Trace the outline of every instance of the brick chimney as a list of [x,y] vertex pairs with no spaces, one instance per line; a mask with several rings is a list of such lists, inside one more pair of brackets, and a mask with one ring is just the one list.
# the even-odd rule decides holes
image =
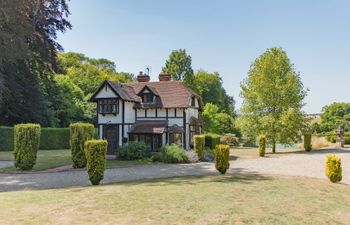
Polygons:
[[150,80],[150,76],[146,74],[143,74],[143,73],[141,70],[139,74],[137,77],[137,81],[140,82],[149,82]]
[[170,81],[171,79],[171,75],[170,74],[162,73],[160,74],[159,75],[159,81]]

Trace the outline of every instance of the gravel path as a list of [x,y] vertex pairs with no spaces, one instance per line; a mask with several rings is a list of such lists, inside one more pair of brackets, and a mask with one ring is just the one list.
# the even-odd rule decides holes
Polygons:
[[[287,154],[255,159],[239,159],[231,162],[231,167],[228,173],[250,173],[273,174],[299,176],[303,176],[326,179],[324,174],[325,164],[325,158],[327,154],[335,152],[342,158],[343,174],[343,183],[350,184],[350,150],[327,150],[310,153]],[[213,163],[198,163],[196,164],[163,164],[140,166],[125,168],[106,169],[105,173],[105,177],[102,183],[105,184],[110,183],[170,177],[198,175],[209,175],[218,174]],[[90,185],[86,172],[82,170],[73,171],[42,173],[14,174],[0,174],[0,191],[8,191],[34,189],[40,189],[55,188]],[[0,162],[0,167],[5,163],[9,162]]]

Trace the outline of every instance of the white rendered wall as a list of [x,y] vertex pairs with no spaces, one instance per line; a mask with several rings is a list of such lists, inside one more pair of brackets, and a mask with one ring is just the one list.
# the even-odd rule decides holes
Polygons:
[[109,86],[106,86],[102,88],[98,94],[97,94],[95,98],[112,98],[117,97],[115,93],[111,90]]

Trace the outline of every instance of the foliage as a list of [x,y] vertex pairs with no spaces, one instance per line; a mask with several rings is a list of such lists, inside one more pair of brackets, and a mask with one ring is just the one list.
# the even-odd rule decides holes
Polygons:
[[222,144],[226,144],[232,146],[239,146],[239,138],[237,137],[233,134],[227,134],[223,135],[220,139],[220,143]]
[[334,103],[332,104],[324,107],[322,111],[321,118],[320,128],[320,132],[329,132],[334,131],[341,125],[345,126],[344,127],[345,131],[350,131],[350,103]]
[[276,149],[276,143],[286,144],[293,143],[299,140],[301,132],[306,128],[307,122],[303,113],[301,110],[304,104],[303,101],[307,93],[304,88],[299,75],[295,70],[293,65],[288,58],[286,53],[280,48],[270,48],[254,61],[248,73],[248,78],[241,83],[241,95],[244,100],[241,110],[242,115],[237,122],[246,135],[255,138],[261,133],[266,134],[267,141],[273,145],[273,153]]
[[157,153],[152,156],[152,161],[157,161],[165,163],[188,163],[189,161],[186,155],[186,153],[184,149],[177,145],[173,144],[171,145],[166,145],[162,146],[161,151]]
[[342,171],[341,162],[341,158],[335,155],[328,155],[326,159],[326,175],[330,180],[330,181],[334,183],[339,182],[342,180]]
[[328,142],[329,141],[331,143],[336,143],[337,138],[336,135],[337,134],[328,134],[326,137]]
[[84,123],[75,123],[70,125],[70,144],[72,156],[73,166],[75,168],[84,168],[86,165],[86,159],[85,155],[84,146],[85,141],[93,139],[95,130],[93,125],[92,124]]
[[198,156],[200,160],[202,160],[204,156],[205,140],[205,136],[203,135],[194,135],[193,138],[194,145],[194,149]]
[[259,155],[260,157],[264,157],[265,156],[266,148],[266,136],[264,135],[260,135],[259,138]]
[[210,147],[208,148],[215,149],[216,147],[216,145],[220,144],[220,140],[221,136],[217,134],[209,133],[207,134],[205,134],[205,146]]
[[135,142],[129,142],[128,145],[123,146],[118,148],[117,150],[117,152],[118,150],[117,159],[128,160],[143,159],[151,156],[151,148],[143,142],[139,142],[133,141]]
[[11,127],[0,127],[0,151],[12,151],[14,146],[14,129]]
[[213,149],[209,147],[205,147],[204,152],[204,154],[203,161],[208,162],[213,162],[215,159],[215,149]]
[[199,158],[197,153],[196,152],[192,150],[187,150],[189,151],[185,151],[187,159],[189,160],[187,161],[191,163],[195,163],[199,162]]
[[87,172],[90,180],[93,185],[97,185],[99,184],[101,180],[103,180],[106,163],[107,144],[107,140],[90,140],[85,142],[85,146],[84,146],[86,158]]
[[170,74],[173,80],[182,80],[186,86],[194,90],[195,90],[194,79],[194,75],[191,63],[192,63],[192,61],[191,56],[187,54],[185,49],[180,49],[178,50],[173,50],[170,55],[168,60],[166,61],[165,65],[162,69],[162,72],[165,73]]
[[254,139],[250,137],[245,137],[243,138],[243,142],[242,146],[245,147],[257,147],[257,142],[255,138]]
[[68,6],[65,0],[44,0],[40,1],[28,0],[5,0],[1,2],[0,18],[0,53],[0,124],[5,125],[13,125],[17,123],[38,122],[46,126],[51,115],[48,97],[50,93],[50,84],[52,80],[51,72],[57,70],[56,53],[63,48],[56,42],[57,32],[63,32],[72,27],[66,18],[69,14]]
[[312,135],[310,134],[305,134],[304,137],[304,145],[305,151],[310,152],[312,149]]
[[24,170],[28,170],[32,169],[36,162],[37,156],[37,152],[39,147],[40,139],[40,125],[36,124],[19,124],[14,126],[14,161],[15,167]]
[[230,166],[229,159],[230,146],[221,144],[219,145],[217,145],[215,149],[216,149],[215,160],[215,166],[218,171],[222,174],[225,174],[227,170]]

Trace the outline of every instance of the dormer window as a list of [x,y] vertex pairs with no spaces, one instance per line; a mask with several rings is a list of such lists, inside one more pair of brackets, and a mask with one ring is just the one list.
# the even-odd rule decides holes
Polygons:
[[193,97],[191,99],[191,106],[195,107],[196,105],[196,99],[197,98]]
[[119,112],[119,108],[118,99],[101,99],[103,100],[99,100],[99,105],[98,112],[102,114],[118,114]]
[[154,96],[152,95],[154,94],[148,93],[144,93],[142,96],[142,102],[145,103],[153,103]]

